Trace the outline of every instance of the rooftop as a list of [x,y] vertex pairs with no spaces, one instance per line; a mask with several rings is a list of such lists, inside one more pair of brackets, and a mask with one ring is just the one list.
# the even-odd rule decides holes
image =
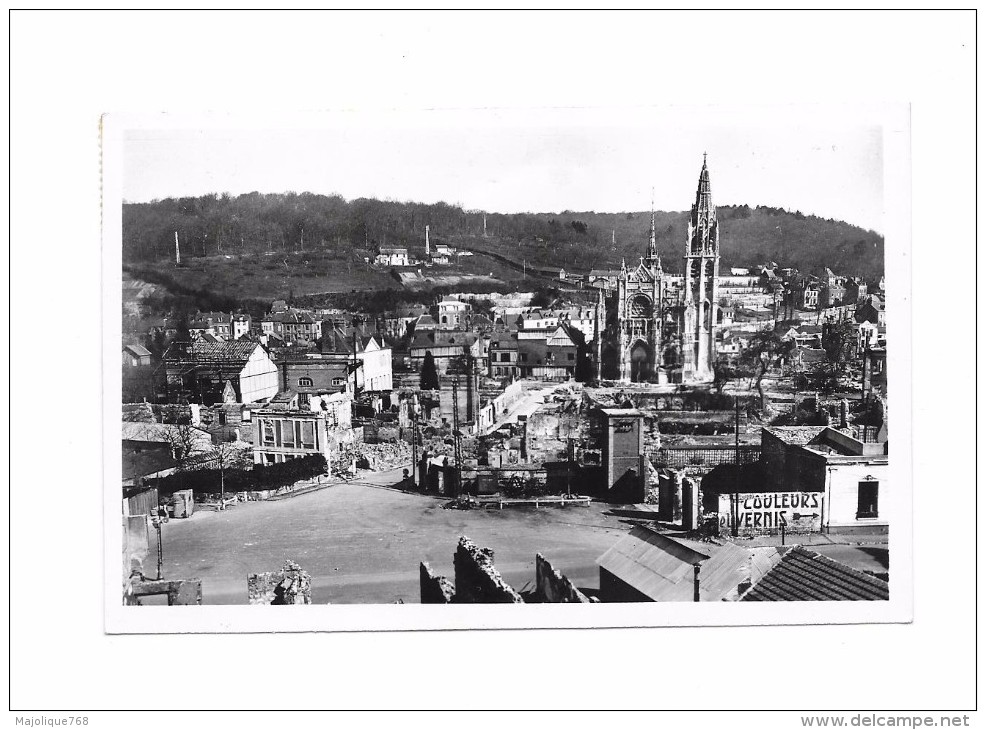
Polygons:
[[654,601],[686,600],[693,595],[695,574],[694,567],[699,564],[699,589],[700,601],[720,601],[744,581],[750,559],[748,551],[731,543],[719,545],[669,537],[642,526],[636,526],[597,560],[598,565]]
[[806,445],[819,436],[827,427],[825,426],[765,426],[763,430],[771,434],[782,441],[787,444],[802,446]]
[[149,350],[142,346],[138,344],[131,344],[123,347],[123,349],[128,351],[137,356],[143,357],[144,356],[150,356],[151,354]]
[[183,360],[200,362],[217,361],[245,364],[259,345],[253,342],[238,340],[230,341],[208,342],[200,340],[183,346],[178,343],[171,346],[165,356],[165,360]]
[[889,600],[889,586],[886,582],[800,546],[795,546],[786,552],[778,563],[768,570],[762,579],[740,597],[740,601],[885,600]]

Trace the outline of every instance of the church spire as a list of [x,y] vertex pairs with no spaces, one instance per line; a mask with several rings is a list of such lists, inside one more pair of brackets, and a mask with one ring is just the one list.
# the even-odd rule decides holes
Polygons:
[[646,257],[643,260],[646,266],[651,269],[661,269],[661,264],[659,254],[657,249],[656,234],[656,225],[654,207],[654,196],[652,187],[651,218],[649,240]]
[[700,213],[708,213],[714,210],[712,203],[710,182],[707,164],[707,153],[703,153],[703,165],[700,173],[696,201],[696,210]]

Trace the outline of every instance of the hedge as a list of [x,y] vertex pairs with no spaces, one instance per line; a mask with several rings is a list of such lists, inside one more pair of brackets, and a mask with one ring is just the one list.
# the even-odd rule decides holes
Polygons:
[[[256,491],[274,489],[327,473],[327,463],[324,455],[319,454],[265,466],[257,465],[251,470],[229,469],[225,471],[225,492]],[[199,469],[176,473],[158,480],[157,487],[161,495],[170,495],[179,490],[192,489],[195,494],[216,494],[220,492],[221,474],[219,469]]]

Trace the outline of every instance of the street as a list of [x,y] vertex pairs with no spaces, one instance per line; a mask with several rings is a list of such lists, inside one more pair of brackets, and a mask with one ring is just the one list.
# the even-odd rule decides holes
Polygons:
[[522,591],[534,587],[535,553],[540,552],[581,587],[598,588],[597,558],[630,528],[617,517],[602,514],[609,506],[490,510],[443,510],[444,498],[403,493],[383,485],[399,482],[402,470],[361,474],[360,479],[280,501],[238,503],[223,512],[199,510],[188,520],[172,520],[163,526],[164,574],[167,578],[201,578],[205,604],[243,604],[247,602],[247,574],[278,569],[288,559],[294,560],[312,575],[314,603],[382,603],[419,601],[419,563],[426,560],[437,573],[454,578],[453,556],[459,536],[464,535],[495,552],[495,564],[510,584]]
[[[362,472],[358,479],[278,501],[236,503],[223,512],[200,509],[188,520],[173,519],[163,526],[165,578],[201,578],[205,604],[245,604],[247,574],[275,570],[290,558],[312,575],[314,603],[417,603],[419,599],[419,563],[424,560],[439,574],[454,578],[453,556],[459,536],[467,535],[480,546],[494,549],[496,566],[511,585],[521,592],[534,588],[536,553],[540,552],[579,587],[595,590],[599,587],[597,560],[631,525],[618,517],[605,514],[610,505],[595,503],[588,507],[509,508],[502,510],[442,510],[447,498],[405,493],[391,486],[401,481],[401,469],[378,473]],[[800,539],[809,548],[864,571],[886,572],[886,545],[856,546],[853,538],[813,534]],[[772,544],[780,541],[763,538],[747,544]]]

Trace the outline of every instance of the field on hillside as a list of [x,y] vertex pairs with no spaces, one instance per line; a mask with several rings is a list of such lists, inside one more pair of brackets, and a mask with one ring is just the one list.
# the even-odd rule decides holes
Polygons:
[[344,292],[396,288],[400,286],[387,270],[376,269],[355,258],[340,259],[313,252],[300,252],[287,254],[219,256],[186,259],[181,268],[176,268],[170,263],[145,264],[141,268],[155,272],[164,278],[171,278],[185,288],[208,291],[233,298],[275,299],[308,294]]

